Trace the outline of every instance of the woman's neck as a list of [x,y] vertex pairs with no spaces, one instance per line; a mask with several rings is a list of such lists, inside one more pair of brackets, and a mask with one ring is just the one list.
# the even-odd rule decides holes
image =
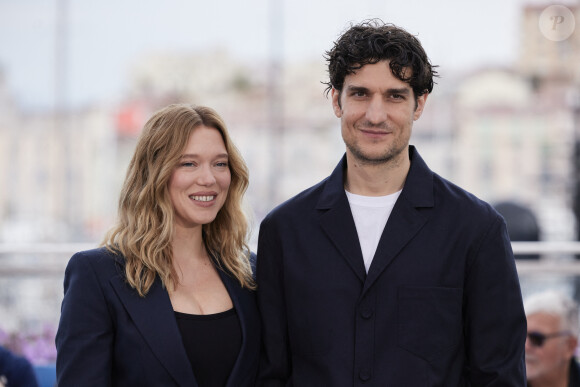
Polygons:
[[205,264],[209,263],[209,258],[203,241],[202,230],[201,226],[193,229],[187,229],[176,227],[172,243],[173,264],[178,272],[186,267],[201,263]]

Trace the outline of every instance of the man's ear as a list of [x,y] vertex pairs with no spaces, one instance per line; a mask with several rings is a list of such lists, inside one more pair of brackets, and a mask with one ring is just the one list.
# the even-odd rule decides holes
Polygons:
[[332,88],[331,93],[332,100],[332,104],[335,115],[339,118],[341,118],[342,114],[342,110],[340,102],[340,91],[334,88]]
[[414,113],[413,116],[413,120],[415,120],[419,119],[422,113],[426,103],[427,98],[429,94],[426,90],[422,95],[417,98],[416,108]]

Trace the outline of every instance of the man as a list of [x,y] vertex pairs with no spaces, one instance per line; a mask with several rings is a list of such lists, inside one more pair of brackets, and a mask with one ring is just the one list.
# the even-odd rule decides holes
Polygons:
[[526,330],[525,318],[514,260],[504,221],[492,207],[430,171],[416,149],[409,145],[412,123],[420,117],[433,86],[434,71],[419,41],[407,32],[395,26],[369,21],[352,27],[341,36],[327,55],[333,109],[340,122],[347,153],[329,177],[273,210],[262,222],[259,235],[257,276],[259,305],[263,323],[263,347],[258,386],[396,386],[525,386],[524,350]]
[[15,354],[11,351],[0,345],[0,387],[37,387],[38,383],[32,365],[29,360],[24,357]]
[[560,293],[552,291],[548,291],[528,296],[524,305],[527,318],[528,332],[525,348],[528,386],[533,387],[580,387],[580,368],[574,357],[578,342],[579,326],[578,305],[570,298]]

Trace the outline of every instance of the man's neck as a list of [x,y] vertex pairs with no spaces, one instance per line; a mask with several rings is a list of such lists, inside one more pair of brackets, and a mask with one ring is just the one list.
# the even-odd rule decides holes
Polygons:
[[396,192],[402,189],[406,179],[410,166],[410,162],[407,151],[400,157],[381,164],[371,164],[362,162],[354,157],[351,153],[347,151],[347,171],[345,179],[345,189],[350,192],[355,194],[367,196],[385,196]]
[[528,387],[568,387],[569,383],[569,363],[567,363],[566,367],[557,369],[556,372],[552,372],[548,375],[543,375],[543,376],[530,381],[528,381]]

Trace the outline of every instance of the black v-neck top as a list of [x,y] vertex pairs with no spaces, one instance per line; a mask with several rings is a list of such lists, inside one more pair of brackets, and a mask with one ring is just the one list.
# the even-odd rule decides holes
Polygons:
[[178,312],[174,312],[184,345],[196,379],[200,387],[224,387],[238,356],[241,347],[242,339],[241,327],[236,310],[232,309],[219,313],[207,315],[195,315]]

